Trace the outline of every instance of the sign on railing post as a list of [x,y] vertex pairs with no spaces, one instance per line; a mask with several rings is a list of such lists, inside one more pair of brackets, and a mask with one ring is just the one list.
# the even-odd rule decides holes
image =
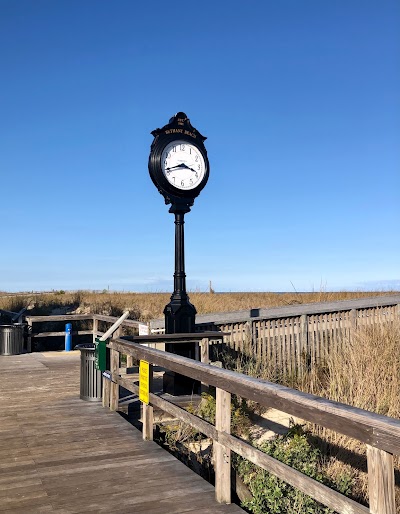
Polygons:
[[139,370],[139,400],[144,403],[149,404],[149,400],[150,380],[149,381],[150,373],[150,365],[148,361],[141,360]]
[[153,440],[153,408],[150,404],[150,392],[152,388],[153,366],[148,361],[140,360],[139,373],[139,399],[142,403],[142,415],[143,431],[142,435],[144,440]]

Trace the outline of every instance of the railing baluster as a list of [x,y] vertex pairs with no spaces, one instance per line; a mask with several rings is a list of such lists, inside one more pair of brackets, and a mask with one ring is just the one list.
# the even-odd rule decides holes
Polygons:
[[[111,372],[113,380],[111,383],[110,392],[110,410],[114,411],[118,410],[119,394],[119,387],[115,380],[118,374],[119,374],[120,356],[119,352],[111,348],[110,353],[110,362]],[[118,330],[114,333],[114,338],[118,338],[120,334],[120,329],[116,329]]]
[[95,343],[95,340],[97,336],[98,328],[98,320],[97,318],[93,318],[93,343]]
[[[213,445],[214,451],[215,475],[215,490],[216,500],[221,503],[231,503],[231,450],[222,445],[218,441],[214,441]],[[216,388],[216,430],[230,434],[231,408],[231,394],[219,388]]]
[[302,369],[299,370],[300,373],[307,370],[308,357],[309,353],[308,334],[308,326],[309,322],[307,314],[303,314],[300,318],[300,331],[299,335],[300,341],[299,348],[301,352]]
[[371,514],[393,514],[396,512],[395,499],[395,489],[393,461],[393,455],[387,452],[371,446],[367,444],[368,478],[370,509]]

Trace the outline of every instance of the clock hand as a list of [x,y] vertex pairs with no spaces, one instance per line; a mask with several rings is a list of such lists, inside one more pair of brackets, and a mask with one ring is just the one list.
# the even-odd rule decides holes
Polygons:
[[177,168],[181,168],[182,166],[182,164],[174,166],[167,168],[165,168],[165,171],[171,171]]
[[186,168],[191,170],[194,171],[193,169],[188,166],[184,163],[182,163],[180,164],[169,168],[165,168],[165,171],[172,171],[173,169],[180,168]]

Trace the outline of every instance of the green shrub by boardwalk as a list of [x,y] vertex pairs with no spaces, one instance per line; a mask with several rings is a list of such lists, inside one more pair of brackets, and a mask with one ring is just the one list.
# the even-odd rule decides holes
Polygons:
[[[334,512],[323,506],[285,482],[243,458],[236,455],[233,460],[237,472],[249,489],[252,495],[252,499],[243,501],[242,505],[252,513],[257,514],[326,514]],[[271,440],[255,446],[260,450],[274,458],[316,480],[346,495],[351,494],[352,480],[350,475],[344,473],[336,481],[332,481],[324,471],[323,465],[324,459],[319,450],[310,443],[307,436],[300,425],[294,425],[285,436],[277,436]]]
[[[353,477],[344,469],[333,478],[325,470],[325,459],[321,452],[313,443],[313,439],[309,433],[304,431],[303,426],[294,424],[285,435],[277,436],[270,440],[259,445],[251,441],[250,433],[252,405],[238,397],[232,395],[231,414],[231,430],[234,435],[248,439],[255,447],[274,458],[316,480],[346,495],[352,495]],[[334,512],[299,491],[293,487],[245,459],[232,453],[232,463],[240,477],[251,493],[252,498],[242,502],[242,506],[250,512],[256,514],[329,514]],[[172,450],[177,449],[177,444],[199,441],[202,437],[197,431],[181,422],[160,428],[165,437],[164,442]],[[215,390],[210,393],[203,393],[201,403],[197,409],[189,408],[188,410],[215,425],[216,402],[215,397]],[[199,459],[199,463],[207,467],[207,472],[210,473],[211,461],[209,457]],[[207,474],[205,469],[203,475]]]

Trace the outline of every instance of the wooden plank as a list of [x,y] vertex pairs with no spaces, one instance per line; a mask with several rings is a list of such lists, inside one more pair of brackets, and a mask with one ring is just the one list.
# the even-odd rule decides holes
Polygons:
[[[50,337],[56,336],[58,337],[65,336],[65,331],[60,331],[58,332],[48,332],[32,333],[31,337],[33,338],[37,338]],[[77,331],[72,331],[72,335],[89,335],[93,334],[93,330],[81,330]]]
[[267,350],[266,329],[266,325],[268,322],[264,320],[261,320],[257,323],[259,339],[258,342],[257,342],[260,354],[260,361],[264,366],[267,362]]
[[[213,452],[215,472],[215,494],[216,500],[220,503],[231,503],[231,453],[229,448],[223,445],[220,441],[213,440]],[[217,431],[230,434],[231,412],[231,394],[217,387],[216,392],[216,417],[215,426]]]
[[[93,317],[95,320],[111,323],[115,323],[118,319],[118,317],[111,316],[98,314],[94,314]],[[122,325],[123,326],[131,327],[133,328],[137,328],[140,323],[139,321],[133,320],[125,319]]]
[[102,392],[102,403],[103,407],[110,408],[110,401],[111,385],[111,381],[103,377]]
[[209,364],[210,360],[209,359],[209,339],[207,338],[203,338],[200,342],[200,358],[201,362],[205,364]]
[[[110,385],[110,410],[115,411],[118,409],[119,392],[119,388],[118,384],[112,381]],[[111,371],[113,378],[119,374],[119,351],[112,349],[110,351],[110,363]]]
[[301,357],[302,367],[299,368],[300,372],[306,371],[306,367],[309,353],[309,345],[308,341],[309,325],[309,320],[308,315],[301,315],[300,320],[300,341]]
[[392,514],[396,512],[395,497],[395,483],[394,478],[393,455],[368,445],[367,446],[368,478],[370,509],[371,514]]
[[350,342],[354,336],[356,330],[358,325],[358,313],[356,309],[351,309],[349,313],[349,334]]
[[288,320],[289,324],[289,328],[290,350],[290,361],[291,363],[290,368],[290,372],[292,377],[295,376],[297,367],[296,356],[295,334],[295,326],[296,318],[290,318]]
[[93,334],[93,343],[95,343],[95,339],[97,338],[98,328],[98,319],[94,318],[93,319],[93,326],[92,330]]
[[115,334],[119,333],[117,331],[118,329],[126,319],[129,315],[129,310],[127,310],[118,318],[115,321],[110,328],[108,328],[106,332],[101,336],[101,340],[104,341],[112,337],[115,332]]
[[27,346],[27,351],[29,354],[32,350],[32,322],[31,320],[27,320],[28,329]]
[[277,367],[279,367],[278,358],[278,353],[279,337],[277,337],[277,331],[276,320],[271,320],[270,322],[272,326],[272,340],[271,351],[272,363]]
[[[209,352],[209,347],[210,343],[208,338],[203,338],[200,342],[200,361],[203,363],[208,365],[210,363]],[[208,384],[204,382],[201,382],[201,391],[202,393],[208,391]]]
[[26,316],[26,321],[34,323],[38,322],[57,321],[63,321],[86,320],[93,320],[93,314],[73,314],[65,315],[59,315],[37,316]]
[[120,352],[130,354],[199,381],[207,382],[213,386],[228,389],[232,393],[254,401],[268,407],[273,407],[289,414],[336,431],[387,451],[400,454],[400,421],[319,397],[291,389],[281,385],[261,380],[227,370],[205,365],[190,359],[121,340],[110,343],[112,347]]
[[[280,478],[321,503],[331,508],[336,512],[343,514],[366,514],[370,512],[369,509],[322,484],[294,469],[286,465],[255,448],[249,444],[231,435],[224,433],[219,433],[219,442],[233,451],[274,475]],[[395,510],[390,513],[394,514]]]

